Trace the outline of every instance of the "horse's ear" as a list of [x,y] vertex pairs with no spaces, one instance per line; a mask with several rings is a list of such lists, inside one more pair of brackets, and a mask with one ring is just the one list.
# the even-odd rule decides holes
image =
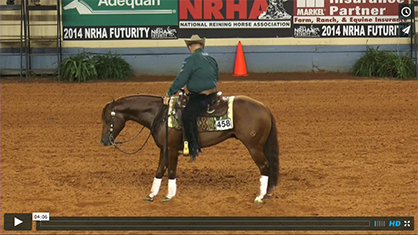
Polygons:
[[115,100],[112,96],[111,98],[111,101],[112,103],[116,101]]

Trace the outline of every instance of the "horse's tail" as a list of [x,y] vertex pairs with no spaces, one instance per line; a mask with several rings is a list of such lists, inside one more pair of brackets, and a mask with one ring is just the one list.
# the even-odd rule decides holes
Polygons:
[[270,112],[271,120],[271,127],[269,135],[265,143],[264,148],[264,153],[270,166],[269,179],[268,185],[270,185],[277,186],[279,177],[279,149],[277,133],[276,122],[274,117]]

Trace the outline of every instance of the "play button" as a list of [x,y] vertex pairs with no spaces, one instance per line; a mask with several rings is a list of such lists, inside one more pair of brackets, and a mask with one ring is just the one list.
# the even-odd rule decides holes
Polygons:
[[15,227],[21,224],[22,222],[23,224],[23,221],[15,217],[14,220],[14,225]]
[[19,230],[23,230],[28,231],[32,230],[32,214],[30,213],[5,213],[4,216],[4,230],[15,230],[13,231]]

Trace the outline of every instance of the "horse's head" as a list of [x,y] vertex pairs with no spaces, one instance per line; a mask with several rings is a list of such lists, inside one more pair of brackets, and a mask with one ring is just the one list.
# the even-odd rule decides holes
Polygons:
[[113,145],[116,138],[125,126],[125,122],[123,114],[120,111],[118,112],[117,106],[115,101],[113,100],[112,102],[105,105],[102,112],[102,121],[103,125],[102,129],[101,142],[104,146],[108,146]]

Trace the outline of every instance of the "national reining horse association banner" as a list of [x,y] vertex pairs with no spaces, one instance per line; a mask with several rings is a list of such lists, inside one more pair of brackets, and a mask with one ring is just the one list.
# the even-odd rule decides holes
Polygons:
[[217,38],[240,37],[249,38],[260,37],[292,37],[292,25],[293,1],[289,0],[179,0],[179,37],[187,38],[196,33],[202,36],[210,38]]

